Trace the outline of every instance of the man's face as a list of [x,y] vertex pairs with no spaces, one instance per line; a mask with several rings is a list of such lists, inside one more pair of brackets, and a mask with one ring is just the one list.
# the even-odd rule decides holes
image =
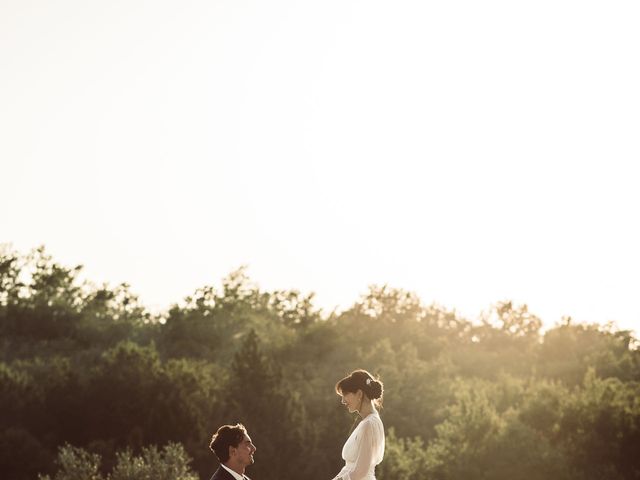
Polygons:
[[244,437],[238,445],[237,447],[230,447],[230,453],[233,458],[240,464],[246,466],[253,464],[254,462],[253,454],[256,452],[256,448],[253,444],[250,437],[245,434]]

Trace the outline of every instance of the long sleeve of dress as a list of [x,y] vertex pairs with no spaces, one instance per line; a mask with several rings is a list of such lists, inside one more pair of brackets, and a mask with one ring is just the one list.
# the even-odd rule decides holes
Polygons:
[[373,427],[370,422],[367,422],[359,432],[357,457],[355,463],[352,468],[345,477],[345,480],[361,480],[366,478],[374,464],[373,459],[375,448],[374,442]]
[[345,465],[336,478],[342,480],[367,480],[375,478],[374,473],[375,466],[382,460],[384,452],[384,430],[378,416],[378,418],[363,422],[354,433],[354,437],[348,439],[343,450],[343,456],[346,461]]

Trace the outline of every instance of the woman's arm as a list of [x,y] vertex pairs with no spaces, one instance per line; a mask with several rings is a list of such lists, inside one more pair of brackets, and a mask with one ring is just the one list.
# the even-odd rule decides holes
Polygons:
[[371,470],[374,465],[374,458],[378,442],[375,437],[373,427],[370,422],[365,422],[358,433],[357,439],[357,458],[353,467],[341,475],[340,480],[360,480],[365,478]]

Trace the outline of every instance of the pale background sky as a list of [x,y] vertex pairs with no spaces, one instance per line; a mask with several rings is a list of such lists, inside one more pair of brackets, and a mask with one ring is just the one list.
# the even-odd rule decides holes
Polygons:
[[150,308],[162,309],[246,263],[249,275],[263,288],[314,291],[322,308],[349,307],[373,282],[416,291],[426,304],[437,302],[472,319],[499,299],[525,303],[550,326],[564,315],[591,322],[617,321],[619,327],[640,329],[640,177],[636,171],[640,153],[640,2],[634,1],[355,1],[215,0],[174,1],[0,0],[0,240],[24,252],[43,243],[58,262],[85,265],[85,276],[96,282],[128,282]]

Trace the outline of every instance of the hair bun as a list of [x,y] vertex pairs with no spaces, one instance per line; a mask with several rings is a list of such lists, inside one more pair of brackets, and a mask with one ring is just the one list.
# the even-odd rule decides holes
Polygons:
[[367,397],[368,397],[373,400],[377,399],[381,397],[383,392],[383,388],[382,383],[376,380],[371,380],[368,385],[367,392]]
[[336,383],[335,390],[340,396],[346,393],[355,393],[360,390],[371,400],[375,400],[375,405],[379,408],[382,406],[383,384],[380,380],[376,379],[368,372],[362,369],[357,369]]

